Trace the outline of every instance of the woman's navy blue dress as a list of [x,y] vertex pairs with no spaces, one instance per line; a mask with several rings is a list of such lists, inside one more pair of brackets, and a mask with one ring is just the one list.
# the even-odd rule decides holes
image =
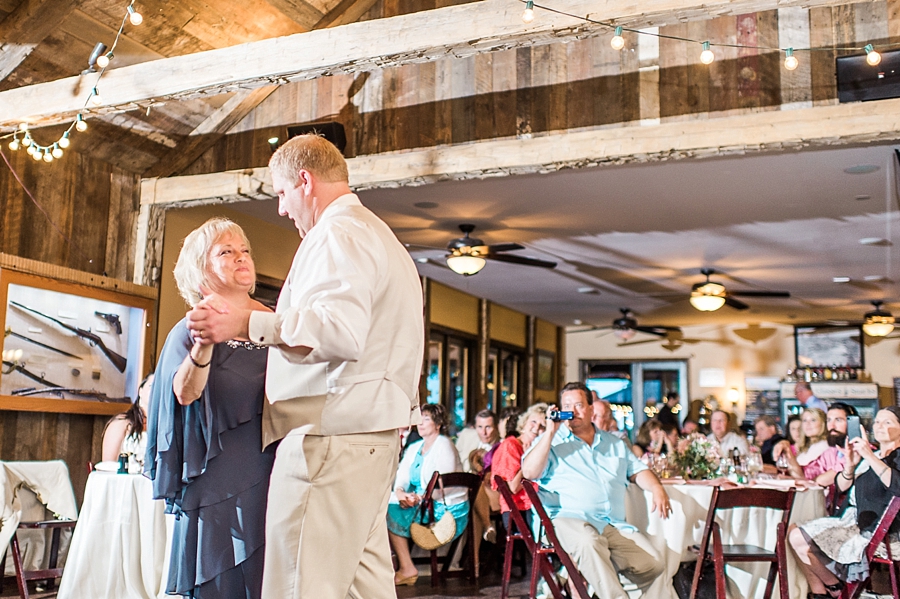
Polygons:
[[173,391],[174,376],[193,345],[186,324],[184,319],[171,330],[163,348],[152,389],[148,421],[148,440],[145,471],[153,481],[154,497],[166,501],[167,511],[176,515],[167,589],[168,593],[199,599],[260,599],[265,541],[265,514],[269,479],[274,459],[274,445],[262,451],[261,424],[267,350],[249,343],[233,346],[231,342],[217,344],[214,348],[207,386],[199,399],[188,406],[179,406]]

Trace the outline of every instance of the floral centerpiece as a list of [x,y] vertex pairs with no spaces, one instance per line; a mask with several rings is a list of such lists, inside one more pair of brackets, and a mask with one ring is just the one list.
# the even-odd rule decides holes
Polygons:
[[674,458],[675,463],[684,478],[697,480],[714,478],[717,473],[721,457],[717,443],[713,443],[700,433],[692,433],[678,442]]

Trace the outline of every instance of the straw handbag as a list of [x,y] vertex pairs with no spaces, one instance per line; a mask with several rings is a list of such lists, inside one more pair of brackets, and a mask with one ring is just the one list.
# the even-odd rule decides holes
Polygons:
[[413,522],[410,526],[410,534],[413,541],[416,545],[427,551],[432,551],[452,541],[456,532],[456,522],[454,517],[447,508],[444,493],[443,481],[440,477],[438,480],[445,509],[444,513],[439,520],[434,521],[434,499],[430,497],[420,504],[422,513],[419,522]]

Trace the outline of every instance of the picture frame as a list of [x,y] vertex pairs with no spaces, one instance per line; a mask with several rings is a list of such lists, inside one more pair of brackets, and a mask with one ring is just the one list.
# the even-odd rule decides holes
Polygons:
[[537,350],[535,374],[535,387],[540,390],[551,391],[555,390],[554,377],[555,353],[543,350]]
[[155,289],[88,273],[0,254],[0,324],[4,330],[2,367],[0,371],[0,409],[5,410],[110,415],[126,411],[136,397],[138,385],[150,368],[156,316],[157,293]]
[[796,325],[794,329],[795,333],[795,355],[797,367],[808,367],[843,366],[850,368],[865,368],[863,334],[861,326],[807,325]]

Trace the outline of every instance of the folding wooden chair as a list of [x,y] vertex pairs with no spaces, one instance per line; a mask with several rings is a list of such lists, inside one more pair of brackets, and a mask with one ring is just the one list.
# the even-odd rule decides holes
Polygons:
[[[436,471],[430,481],[424,494],[425,500],[424,509],[430,510],[433,519],[434,500],[433,494],[440,478],[445,488],[452,487],[466,487],[468,491],[469,511],[469,517],[465,532],[450,543],[447,553],[439,567],[438,555],[436,550],[430,551],[431,575],[432,586],[438,586],[444,579],[465,577],[469,580],[476,580],[476,565],[478,557],[474,552],[475,543],[474,534],[474,517],[473,508],[476,496],[481,485],[481,478],[474,474],[458,472],[441,474]],[[466,548],[465,565],[461,571],[450,571],[450,565],[463,537],[466,537]]]
[[[15,577],[21,599],[29,599],[28,581],[47,580],[47,590],[52,590],[55,585],[55,579],[61,577],[63,573],[63,568],[57,567],[61,530],[67,528],[71,529],[75,527],[77,521],[57,520],[47,520],[35,522],[20,522],[16,530],[52,530],[48,568],[37,570],[25,570],[22,557],[20,545],[17,533],[13,534],[11,541],[10,548],[15,569]],[[0,562],[0,569],[5,569],[5,555]],[[0,579],[5,575],[0,570]]]
[[[589,599],[586,581],[559,541],[553,525],[538,496],[534,483],[530,481],[523,481],[523,486],[539,519],[543,534],[539,534],[537,541],[527,526],[521,513],[515,506],[509,487],[503,479],[495,477],[500,490],[511,509],[511,528],[514,521],[518,536],[527,546],[531,554],[531,578],[529,594],[530,599],[535,599],[539,575],[543,577],[555,599],[564,599],[563,591],[556,579],[555,570],[549,555],[555,554],[567,571],[570,586],[574,589],[578,597]],[[504,581],[501,592],[502,599],[508,598],[509,571],[506,563],[511,563],[511,542],[508,542],[503,577]],[[541,541],[546,536],[547,543]]]
[[[789,599],[786,553],[786,534],[795,493],[793,489],[786,491],[759,488],[723,489],[716,487],[713,492],[704,530],[700,545],[690,548],[698,553],[690,597],[694,599],[697,595],[704,563],[707,559],[713,562],[715,570],[716,596],[720,598],[726,597],[725,584],[725,562],[770,562],[770,567],[764,597],[770,599],[773,591],[776,573],[779,581],[781,599]],[[782,510],[782,518],[777,527],[777,538],[774,552],[758,546],[745,544],[723,545],[720,526],[716,521],[716,513],[721,510],[755,507]]]
[[[877,563],[887,565],[890,575],[893,597],[900,597],[900,556],[893,556],[887,535],[900,509],[900,497],[894,497],[883,514],[867,547],[865,553],[870,564]],[[871,578],[865,580],[849,583],[844,589],[842,596],[847,599],[857,599]],[[886,557],[876,556],[876,551],[883,542],[886,552]]]

